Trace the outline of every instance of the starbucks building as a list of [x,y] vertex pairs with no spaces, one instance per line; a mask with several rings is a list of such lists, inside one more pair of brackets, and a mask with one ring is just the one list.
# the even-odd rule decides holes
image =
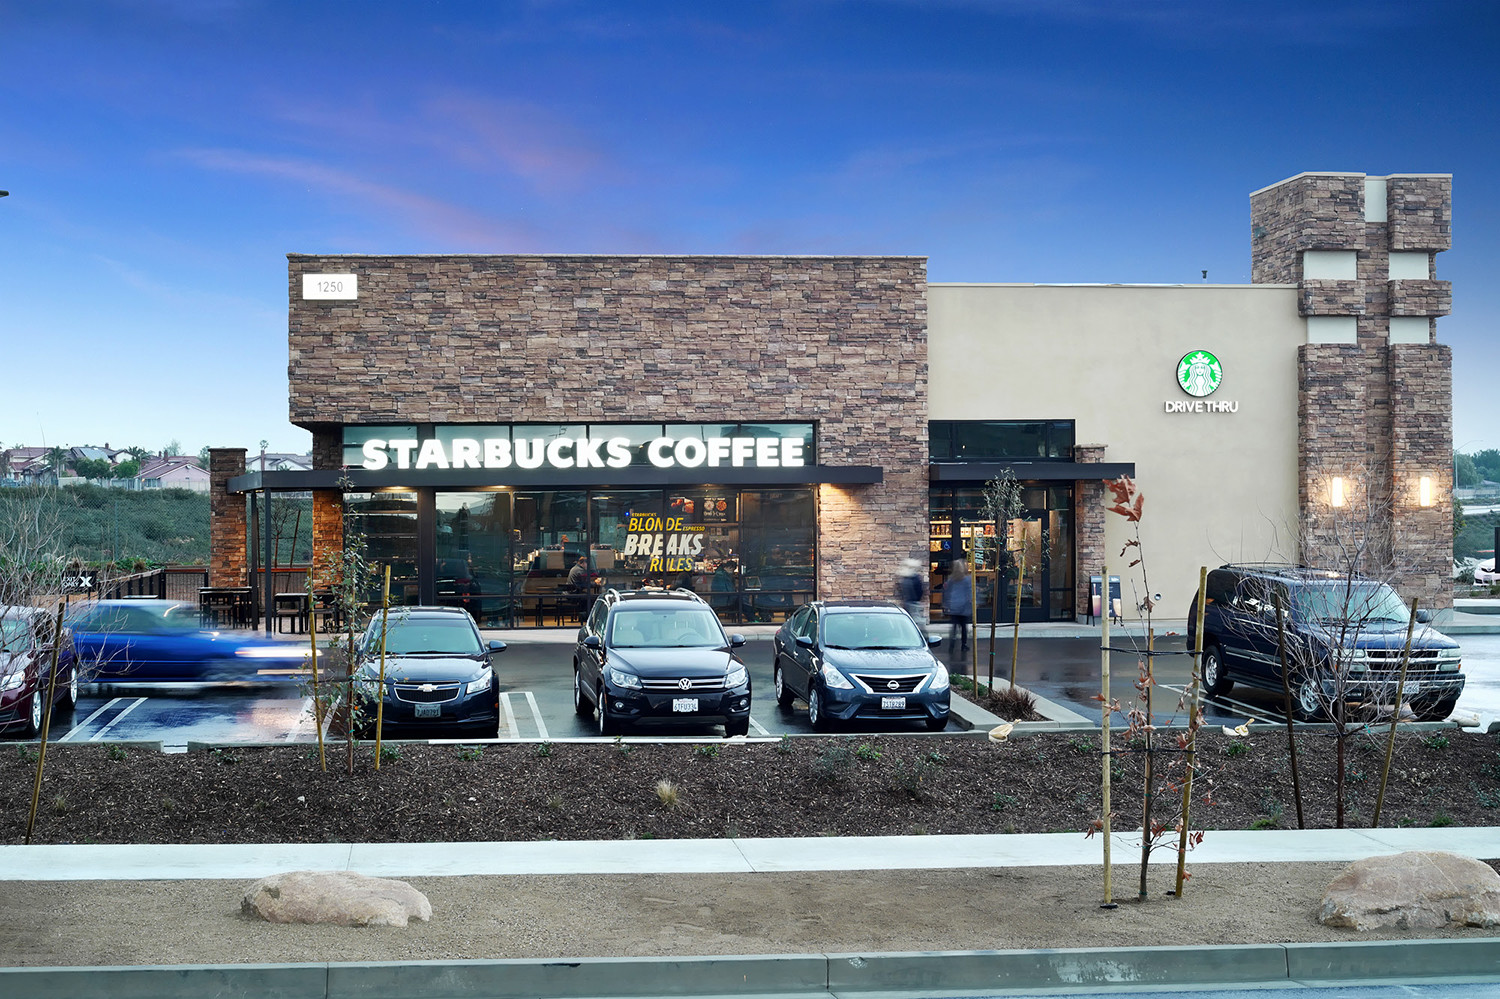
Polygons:
[[[1093,611],[1091,576],[1123,576],[1122,613],[1134,617],[1144,597],[1160,598],[1159,616],[1183,616],[1203,565],[1266,560],[1329,564],[1354,528],[1378,539],[1373,556],[1429,607],[1445,606],[1451,537],[1451,353],[1435,336],[1452,294],[1436,276],[1436,255],[1450,245],[1450,177],[1443,175],[1302,174],[1251,194],[1251,285],[929,284],[925,257],[546,255],[290,255],[289,267],[290,420],[314,434],[312,472],[246,472],[243,451],[214,452],[214,586],[246,583],[264,557],[246,538],[251,503],[279,491],[313,491],[316,552],[340,549],[346,530],[359,531],[371,559],[391,566],[395,601],[465,605],[487,627],[576,623],[580,564],[596,586],[688,585],[730,622],[774,622],[811,598],[888,597],[902,559],[921,559],[937,592],[954,558],[975,559],[981,604],[1032,621],[1080,621]],[[1139,537],[1147,581],[1118,558],[1136,529],[1106,510],[1104,480],[1132,475],[1145,497]],[[1020,502],[998,517],[985,505],[985,484],[1014,478]]]

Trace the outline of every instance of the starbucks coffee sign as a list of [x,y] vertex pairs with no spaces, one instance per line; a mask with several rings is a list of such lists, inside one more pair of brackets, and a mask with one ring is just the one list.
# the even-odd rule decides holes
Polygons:
[[1238,411],[1238,401],[1211,400],[1207,398],[1217,391],[1223,379],[1223,367],[1217,356],[1207,350],[1198,349],[1187,352],[1177,363],[1176,376],[1178,385],[1191,399],[1167,400],[1163,406],[1166,413],[1233,413]]

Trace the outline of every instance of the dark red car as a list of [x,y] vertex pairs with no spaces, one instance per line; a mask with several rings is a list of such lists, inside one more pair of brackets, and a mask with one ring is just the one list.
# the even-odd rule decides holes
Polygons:
[[[7,605],[0,605],[0,732],[18,732],[28,737],[38,734],[43,724],[48,667],[52,660],[54,616],[39,608]],[[62,634],[62,646],[58,655],[54,713],[59,710],[71,712],[78,700],[79,678],[71,640],[65,627]]]

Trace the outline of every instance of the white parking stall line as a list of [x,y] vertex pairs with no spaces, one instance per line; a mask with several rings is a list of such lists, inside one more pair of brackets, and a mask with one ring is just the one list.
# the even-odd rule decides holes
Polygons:
[[56,741],[68,741],[71,737],[85,728],[99,716],[124,699],[117,696],[97,709],[83,721],[76,724],[65,734]]
[[119,713],[107,724],[100,729],[97,733],[90,737],[90,741],[97,741],[106,734],[125,717],[142,704],[146,702],[147,698],[141,696]]
[[534,695],[531,691],[526,691],[525,696],[537,726],[539,733],[539,737],[543,740],[547,740],[549,736],[540,711]]
[[500,694],[500,702],[508,732],[510,738],[518,738],[519,734],[516,723],[516,719],[512,707],[510,699],[510,692]]
[[769,736],[771,733],[765,728],[752,716],[748,719],[751,727],[760,735],[765,736]]

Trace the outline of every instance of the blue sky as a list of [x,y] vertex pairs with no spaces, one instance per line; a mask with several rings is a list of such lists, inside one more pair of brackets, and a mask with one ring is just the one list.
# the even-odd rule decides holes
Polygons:
[[1249,192],[1303,171],[1453,173],[1454,249],[1438,257],[1438,277],[1454,282],[1454,310],[1437,328],[1455,352],[1455,446],[1499,448],[1500,270],[1500,17],[1494,4],[1381,0],[1218,3],[1201,0],[798,0],[794,2],[260,2],[256,0],[127,0],[0,3],[0,190],[0,335],[8,362],[0,441],[10,444],[219,445],[305,450],[309,435],[286,422],[286,252],[560,252],[926,254],[931,281],[1142,282],[1249,282]]

